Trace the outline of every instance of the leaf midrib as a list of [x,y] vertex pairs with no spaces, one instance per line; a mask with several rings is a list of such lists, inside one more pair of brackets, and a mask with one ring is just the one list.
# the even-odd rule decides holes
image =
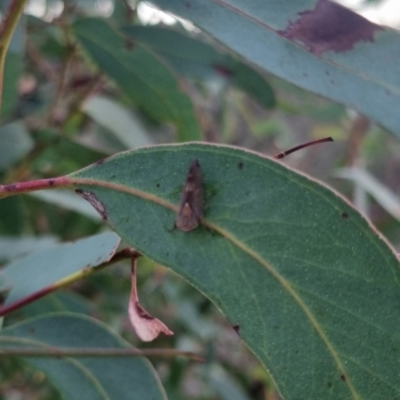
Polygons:
[[[339,357],[337,352],[311,311],[303,301],[287,280],[276,271],[273,266],[263,259],[260,254],[253,250],[229,232],[216,225],[204,218],[203,217],[201,224],[217,232],[241,250],[252,258],[268,271],[281,285],[287,292],[295,300],[319,335],[326,346],[336,364],[339,371],[346,376],[346,383],[351,393],[354,400],[360,400],[361,398],[354,386],[344,366]],[[95,179],[70,177],[70,184],[74,185],[95,186],[101,187],[130,194],[155,203],[160,205],[173,211],[178,213],[179,207],[167,201],[152,194],[120,184]]]

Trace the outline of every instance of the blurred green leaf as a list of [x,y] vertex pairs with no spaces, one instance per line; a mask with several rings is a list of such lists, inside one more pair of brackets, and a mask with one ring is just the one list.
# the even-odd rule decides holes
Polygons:
[[57,243],[57,239],[53,236],[48,235],[39,237],[29,236],[22,237],[12,236],[0,236],[0,261],[11,260],[28,254],[32,252],[39,251],[52,246]]
[[[10,281],[0,272],[0,307],[4,304],[7,297],[11,288],[11,284]],[[0,320],[0,329],[1,331],[2,320]]]
[[254,69],[226,54],[222,54],[206,43],[174,30],[153,26],[130,26],[122,29],[123,33],[134,40],[134,44],[138,42],[148,45],[153,50],[157,52],[164,58],[179,72],[198,79],[213,78],[217,76],[224,78],[256,99],[260,104],[269,109],[275,106],[275,99],[273,90],[265,78]]
[[[4,78],[2,92],[2,97],[1,114],[2,120],[11,116],[15,109],[18,100],[19,82],[22,71],[22,59],[24,55],[25,33],[25,17],[22,16],[15,30],[6,56],[4,74]],[[0,10],[4,13],[7,9],[10,2],[8,1],[0,2]]]
[[2,200],[0,204],[0,233],[8,235],[11,234],[19,234],[23,231],[24,225],[24,215],[20,197],[9,197]]
[[79,168],[95,162],[109,155],[106,153],[88,146],[75,140],[64,137],[52,130],[48,129],[44,129],[33,132],[32,135],[36,142],[37,146],[43,149],[36,163],[38,164],[44,160],[48,162],[53,160],[57,162],[58,166],[63,161],[70,160],[74,162],[75,168]]
[[137,116],[136,116],[126,108],[111,99],[104,96],[97,96],[89,98],[82,106],[83,111],[99,124],[111,131],[127,149],[133,149],[150,145],[152,142],[149,137]]
[[0,129],[0,170],[6,169],[19,160],[24,156],[32,149],[34,144],[26,129],[24,124],[21,122],[14,122],[3,126]]
[[165,10],[188,20],[254,64],[292,83],[355,109],[400,136],[400,115],[397,111],[400,105],[399,89],[400,81],[397,73],[400,51],[400,36],[398,32],[389,28],[379,27],[332,1],[306,0],[292,0],[256,2],[237,0],[232,3],[226,2],[174,0],[154,0],[153,3]]
[[73,274],[80,272],[85,269],[93,268],[111,259],[115,252],[120,240],[118,236],[112,232],[106,232],[101,234],[82,239],[73,243],[67,243],[56,245],[50,248],[32,254],[24,258],[15,261],[7,265],[1,272],[12,282],[13,286],[5,305],[11,304],[52,285],[61,280]]
[[43,190],[29,193],[29,195],[36,198],[48,203],[53,204],[58,206],[69,210],[74,211],[92,220],[97,222],[101,221],[101,217],[88,203],[76,194],[69,191],[60,189],[58,190],[51,189],[53,190]]
[[29,304],[22,309],[24,316],[29,317],[55,312],[70,312],[88,315],[89,316],[93,311],[93,307],[82,297],[71,292],[59,291],[59,292],[52,294],[32,303]]
[[218,394],[222,400],[250,400],[250,398],[245,394],[243,390],[238,384],[232,376],[231,376],[218,365],[215,364],[207,367],[207,374],[213,388]]
[[[126,242],[151,259],[174,270],[213,301],[224,314],[240,336],[269,371],[285,399],[364,399],[395,398],[400,390],[398,375],[398,353],[392,350],[400,347],[398,328],[400,324],[400,270],[397,256],[359,213],[335,193],[302,175],[297,174],[275,161],[241,150],[228,147],[196,144],[162,146],[123,153],[71,175],[74,185],[91,193],[107,210],[107,221]],[[196,158],[202,167],[206,196],[206,211],[200,227],[190,232],[173,229],[183,184],[190,164]],[[110,182],[110,175],[117,176]]]
[[[25,360],[35,368],[44,371],[65,400],[74,400],[78,399],[91,400],[107,399],[112,400],[166,400],[165,394],[157,376],[151,365],[146,359],[138,357],[124,358],[119,357],[95,358],[87,357],[83,358],[70,357],[66,358],[30,358]],[[81,315],[69,313],[54,314],[32,319],[5,329],[0,333],[0,344],[2,348],[32,348],[45,349],[49,347],[76,348],[99,348],[118,349],[129,348],[129,344],[99,321]]]
[[98,19],[88,18],[77,21],[72,27],[75,35],[81,44],[102,71],[115,81],[123,92],[135,103],[144,109],[146,113],[157,121],[170,122],[176,126],[179,141],[200,140],[202,136],[198,122],[196,118],[193,106],[189,98],[180,88],[177,79],[161,60],[143,47],[137,44],[131,49],[128,42],[105,22]]
[[341,168],[336,171],[334,175],[337,177],[351,180],[358,185],[375,199],[381,207],[398,220],[400,220],[400,199],[387,187],[380,182],[372,175],[367,171],[365,169],[353,167],[354,168]]
[[22,67],[21,56],[10,51],[9,51],[6,58],[4,73],[4,85],[2,93],[3,98],[2,103],[2,107],[1,112],[2,118],[6,118],[10,116],[15,110],[18,98],[18,85],[20,77],[22,71]]

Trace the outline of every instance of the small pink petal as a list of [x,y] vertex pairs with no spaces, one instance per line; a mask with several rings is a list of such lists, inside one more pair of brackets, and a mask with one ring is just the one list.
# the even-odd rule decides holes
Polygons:
[[140,305],[137,292],[136,279],[136,259],[132,258],[132,285],[131,294],[129,302],[129,308],[128,308],[130,320],[133,327],[139,337],[143,341],[151,341],[157,338],[161,332],[167,335],[173,335],[174,333],[163,323],[158,319],[152,316]]
[[152,316],[137,302],[132,301],[132,296],[129,305],[129,315],[131,323],[137,334],[142,341],[151,341],[157,338],[161,332],[167,335],[173,335],[174,333],[162,322],[158,319]]

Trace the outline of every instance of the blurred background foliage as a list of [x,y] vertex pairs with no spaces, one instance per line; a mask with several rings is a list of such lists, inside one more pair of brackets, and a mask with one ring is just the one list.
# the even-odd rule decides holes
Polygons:
[[[201,140],[239,146],[270,155],[298,144],[327,136],[333,136],[335,143],[309,148],[292,155],[283,161],[294,168],[328,183],[366,215],[395,248],[400,248],[400,197],[398,179],[400,168],[400,144],[395,137],[351,110],[314,95],[256,69],[231,53],[187,22],[159,12],[146,2],[114,0],[31,0],[14,36],[7,58],[0,138],[0,172],[2,183],[58,176],[69,173],[116,152],[148,145],[193,140]],[[154,315],[160,316],[175,333],[174,337],[160,337],[156,343],[157,347],[174,347],[206,354],[206,362],[201,365],[182,359],[153,361],[169,397],[176,400],[185,399],[273,400],[279,398],[267,374],[210,302],[176,275],[146,259],[139,264],[139,290],[142,302]],[[0,211],[0,262],[7,261],[10,248],[20,249],[21,238],[35,236],[41,239],[25,247],[27,252],[60,241],[74,240],[107,229],[85,202],[73,195],[55,191],[4,199]],[[130,327],[127,310],[130,287],[130,271],[127,263],[122,263],[75,284],[67,290],[47,297],[6,318],[5,325],[50,311],[67,310],[91,315],[105,322],[135,346],[143,348],[155,346],[140,343]],[[0,367],[0,399],[58,399],[57,393],[48,383],[43,373],[31,370],[16,360],[1,360]],[[102,41],[105,30],[109,30],[109,38],[123,47],[116,46],[114,55],[121,63],[112,65],[96,46]],[[350,4],[358,10],[385,2],[367,1]],[[140,57],[132,58],[128,51],[138,47]],[[0,4],[3,13],[9,3],[3,0]]]

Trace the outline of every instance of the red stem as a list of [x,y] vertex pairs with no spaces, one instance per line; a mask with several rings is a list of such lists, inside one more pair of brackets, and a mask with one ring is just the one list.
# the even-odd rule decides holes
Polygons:
[[66,177],[57,177],[59,178],[42,179],[31,181],[16,183],[9,184],[5,185],[0,185],[0,197],[6,197],[7,195],[24,193],[39,190],[57,187],[65,187],[71,185],[71,180]]
[[10,313],[18,309],[47,295],[59,288],[55,286],[49,286],[36,292],[7,306],[1,307],[0,308],[0,317]]

